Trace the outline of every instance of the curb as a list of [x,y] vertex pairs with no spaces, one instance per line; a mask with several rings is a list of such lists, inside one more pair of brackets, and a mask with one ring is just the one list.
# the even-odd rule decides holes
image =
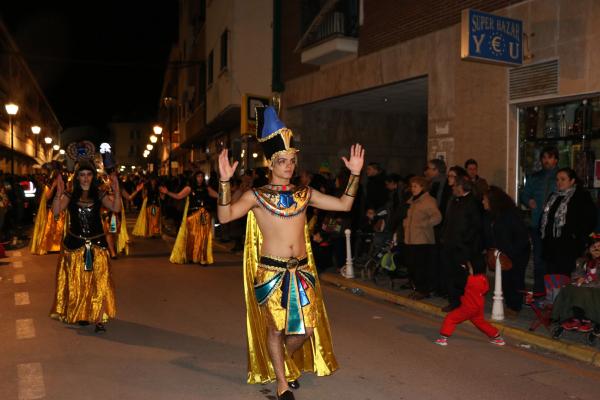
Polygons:
[[[499,322],[489,321],[500,330],[501,335],[520,340],[536,346],[541,349],[547,350],[561,355],[599,367],[600,367],[600,351],[582,345],[565,343],[554,339],[536,334],[522,329],[509,326]],[[377,288],[365,284],[357,280],[348,279],[336,274],[330,273],[322,273],[319,277],[321,281],[331,284],[340,288],[357,288],[369,296],[407,307],[407,308],[443,318],[447,314],[440,310],[437,306],[423,302],[411,299],[385,289]]]

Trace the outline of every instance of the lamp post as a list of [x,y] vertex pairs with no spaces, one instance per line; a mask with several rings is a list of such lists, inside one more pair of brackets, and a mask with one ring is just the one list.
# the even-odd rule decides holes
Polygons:
[[39,142],[38,142],[40,131],[41,133],[41,127],[36,125],[32,126],[31,125],[31,130],[33,134],[34,134],[36,139],[35,142],[35,157],[38,157],[38,152]]
[[5,105],[5,109],[9,117],[9,122],[11,138],[11,174],[14,175],[14,131],[13,122],[12,118],[18,113],[19,106],[13,103],[9,103]]

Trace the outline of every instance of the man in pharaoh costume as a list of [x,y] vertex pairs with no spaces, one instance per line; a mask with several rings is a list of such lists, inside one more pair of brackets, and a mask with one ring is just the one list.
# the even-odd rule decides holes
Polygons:
[[86,325],[90,323],[95,324],[95,332],[105,332],[105,323],[116,314],[115,298],[105,232],[102,225],[101,208],[104,207],[117,213],[121,210],[121,198],[118,181],[115,174],[111,175],[110,182],[111,195],[99,189],[93,157],[95,148],[91,142],[85,141],[69,145],[67,152],[70,158],[76,160],[76,167],[71,191],[65,191],[65,184],[60,174],[57,179],[56,194],[52,203],[52,209],[55,215],[66,209],[68,213],[68,221],[67,232],[57,266],[55,299],[50,316],[65,323]]
[[66,213],[61,212],[58,218],[55,218],[51,208],[52,201],[56,194],[56,189],[58,178],[62,171],[62,165],[57,161],[53,161],[44,165],[45,175],[46,180],[43,186],[43,191],[40,197],[40,201],[34,227],[34,231],[30,246],[31,253],[37,255],[43,255],[52,252],[59,252],[64,234],[64,226]]
[[230,163],[227,149],[221,152],[219,158],[220,181],[219,185],[218,218],[222,224],[247,215],[246,244],[244,254],[244,268],[248,353],[248,383],[264,383],[277,380],[277,399],[295,399],[290,389],[297,389],[301,371],[311,371],[321,377],[333,373],[338,367],[333,351],[329,324],[323,301],[306,222],[306,210],[308,206],[331,211],[350,211],[359,185],[359,178],[364,161],[364,150],[359,143],[351,147],[350,159],[342,158],[351,175],[346,190],[340,198],[329,196],[305,186],[294,186],[289,183],[295,172],[298,150],[291,146],[292,132],[280,121],[274,108],[257,108],[258,139],[269,162],[271,176],[269,184],[246,191],[235,203],[231,202],[230,181],[239,162]]

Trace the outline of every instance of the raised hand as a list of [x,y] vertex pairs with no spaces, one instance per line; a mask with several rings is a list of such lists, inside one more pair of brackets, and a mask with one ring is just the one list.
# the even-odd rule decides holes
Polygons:
[[219,163],[219,179],[222,181],[228,181],[233,176],[236,169],[238,165],[238,161],[236,161],[232,164],[229,163],[228,153],[228,149],[223,149],[219,155],[218,161]]
[[139,183],[136,187],[136,191],[141,191],[144,187],[144,183]]
[[164,186],[160,186],[159,188],[159,192],[162,194],[166,194],[168,193],[168,189]]
[[356,175],[360,175],[364,162],[364,148],[358,143],[351,146],[350,153],[350,160],[342,156],[342,159],[346,166],[351,172],[352,174]]

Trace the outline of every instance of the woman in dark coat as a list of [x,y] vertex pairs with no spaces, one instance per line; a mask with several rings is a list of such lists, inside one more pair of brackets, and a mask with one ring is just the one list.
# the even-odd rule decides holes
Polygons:
[[515,316],[521,310],[523,294],[519,291],[524,290],[525,273],[529,258],[530,248],[528,229],[520,215],[513,199],[501,189],[495,186],[491,186],[483,195],[484,219],[484,228],[485,248],[490,249],[497,249],[509,257],[512,262],[512,268],[507,271],[502,271],[502,288],[507,308],[507,314]]
[[584,188],[577,184],[577,177],[575,171],[569,168],[563,168],[558,171],[556,176],[557,188],[546,201],[541,219],[540,228],[542,239],[542,255],[546,265],[546,274],[562,274],[570,277],[576,266],[576,259],[583,254],[589,234],[593,231],[596,221],[596,208],[590,195]]

